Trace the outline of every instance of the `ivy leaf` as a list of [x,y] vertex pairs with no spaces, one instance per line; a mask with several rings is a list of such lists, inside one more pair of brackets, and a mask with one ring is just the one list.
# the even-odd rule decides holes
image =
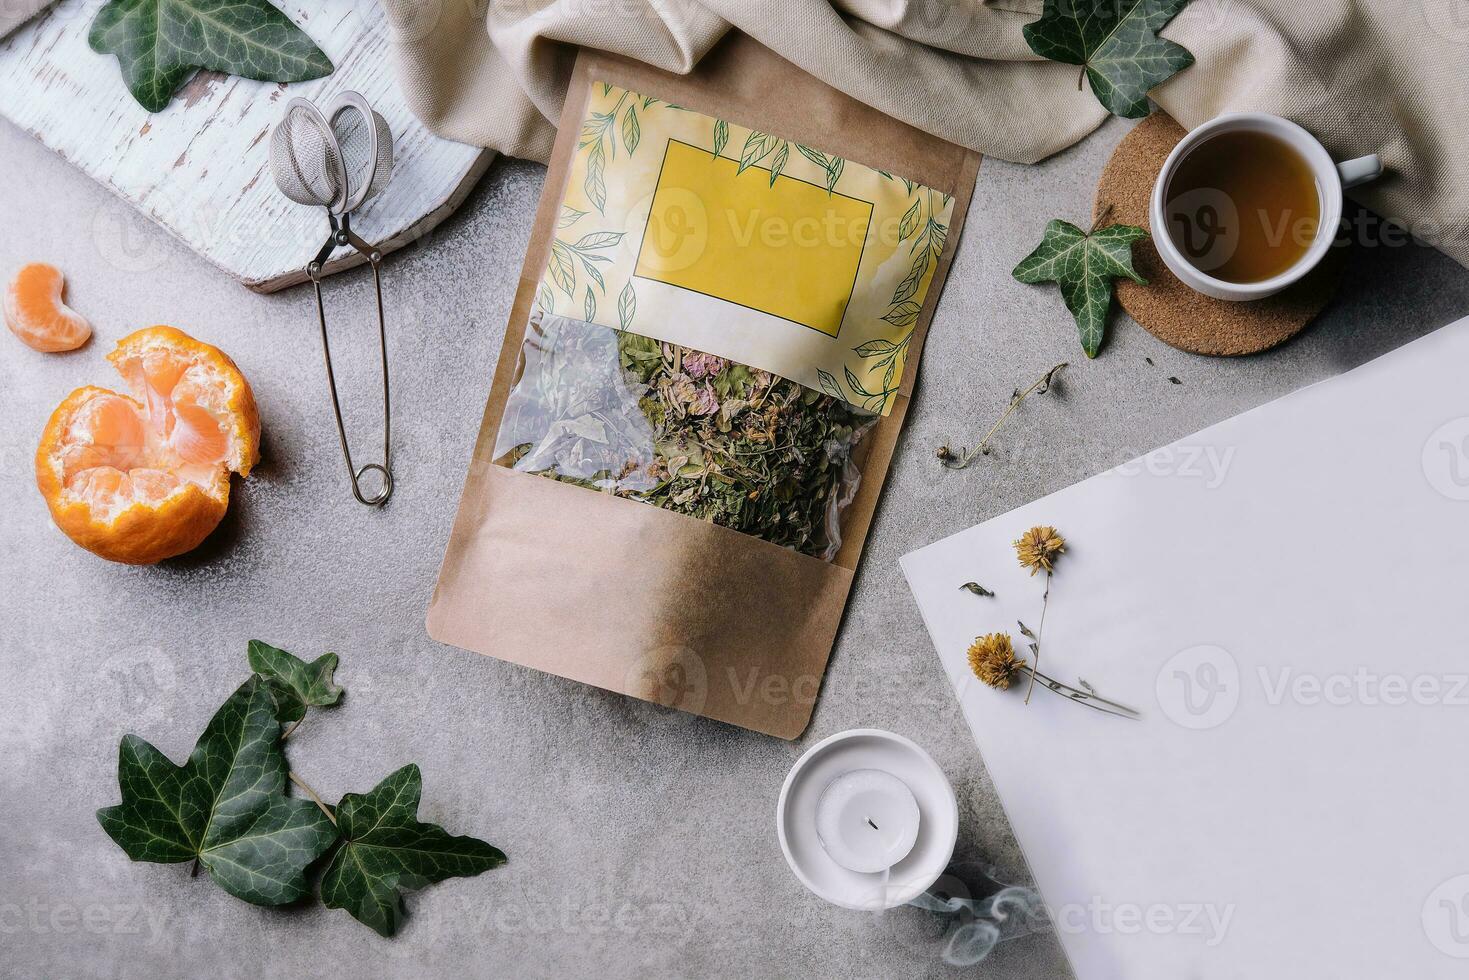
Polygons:
[[1081,4],[1070,0],[1045,0],[1042,18],[1023,27],[1023,35],[1034,53],[1049,60],[1083,66],[1095,97],[1110,113],[1129,118],[1142,118],[1148,114],[1148,90],[1194,62],[1192,54],[1181,46],[1156,35],[1190,0],[1118,0],[1114,3]]
[[274,701],[266,683],[253,675],[223,704],[205,728],[186,764],[180,768],[139,736],[128,734],[120,742],[118,773],[123,802],[97,811],[102,828],[135,862],[178,863],[197,859],[220,887],[238,898],[258,905],[281,905],[307,894],[305,869],[337,840],[337,831],[326,814],[311,801],[284,796],[286,766],[280,743]]
[[333,675],[339,661],[336,653],[327,653],[308,664],[290,653],[258,640],[249,640],[247,656],[251,669],[266,681],[275,700],[277,722],[294,723],[305,717],[308,707],[334,705],[340,700],[342,689],[334,683]]
[[174,92],[199,68],[265,81],[292,82],[324,77],[333,71],[333,63],[285,14],[265,0],[111,0],[98,13],[90,28],[89,43],[95,52],[117,55],[123,79],[135,99],[150,113],[166,108]]
[[331,858],[321,883],[323,903],[330,908],[341,908],[385,937],[393,935],[405,914],[399,888],[416,888],[452,877],[472,877],[506,862],[503,852],[480,840],[465,836],[452,836],[438,826],[416,821],[423,783],[418,766],[410,764],[391,774],[367,794],[346,794],[335,810],[342,842]]
[[1047,224],[1041,243],[1011,272],[1016,280],[1026,283],[1053,281],[1059,284],[1065,304],[1076,320],[1082,345],[1088,357],[1095,357],[1101,345],[1113,290],[1112,279],[1123,276],[1143,285],[1147,281],[1133,269],[1131,249],[1132,243],[1149,236],[1145,230],[1135,226],[1115,224],[1088,233],[1065,221],[1053,220]]

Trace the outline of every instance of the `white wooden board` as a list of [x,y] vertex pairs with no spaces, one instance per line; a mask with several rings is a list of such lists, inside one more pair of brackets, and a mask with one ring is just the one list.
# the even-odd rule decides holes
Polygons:
[[[340,90],[359,90],[387,120],[395,135],[395,168],[389,187],[352,219],[355,231],[388,251],[429,230],[456,207],[492,160],[493,152],[435,137],[406,108],[395,80],[389,40],[391,28],[375,0],[274,0],[330,57],[337,68],[329,78],[286,86],[202,73],[192,79],[165,110],[150,115],[129,96],[113,56],[94,53],[87,43],[88,27],[104,0],[63,0],[0,43],[0,112],[253,290],[270,291],[304,280],[304,267],[329,235],[325,211],[293,204],[278,192],[268,169],[268,134],[290,97],[300,95],[323,103]],[[329,272],[361,263],[354,253],[340,253],[327,268]]]

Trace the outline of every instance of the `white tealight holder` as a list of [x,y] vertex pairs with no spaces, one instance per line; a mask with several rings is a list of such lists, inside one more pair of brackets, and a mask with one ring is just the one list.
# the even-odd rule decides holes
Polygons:
[[943,874],[953,856],[958,826],[957,800],[948,779],[928,754],[909,739],[878,729],[856,729],[830,736],[803,753],[784,781],[777,806],[777,831],[782,850],[795,876],[812,892],[835,905],[860,910],[879,910],[907,904],[926,890]]

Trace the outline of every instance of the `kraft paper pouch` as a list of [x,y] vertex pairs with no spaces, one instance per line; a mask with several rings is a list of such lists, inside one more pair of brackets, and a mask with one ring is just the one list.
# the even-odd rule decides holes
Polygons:
[[435,639],[590,684],[785,738],[797,738],[808,723],[911,391],[923,342],[978,173],[979,155],[925,134],[845,96],[741,35],[732,35],[685,77],[595,51],[578,58],[530,245],[458,513],[428,615],[428,631]]

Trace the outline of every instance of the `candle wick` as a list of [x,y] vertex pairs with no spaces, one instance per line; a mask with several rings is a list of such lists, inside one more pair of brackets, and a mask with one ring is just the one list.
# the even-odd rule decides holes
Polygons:
[[872,827],[875,831],[880,829],[873,820],[869,816],[866,819],[867,824]]

